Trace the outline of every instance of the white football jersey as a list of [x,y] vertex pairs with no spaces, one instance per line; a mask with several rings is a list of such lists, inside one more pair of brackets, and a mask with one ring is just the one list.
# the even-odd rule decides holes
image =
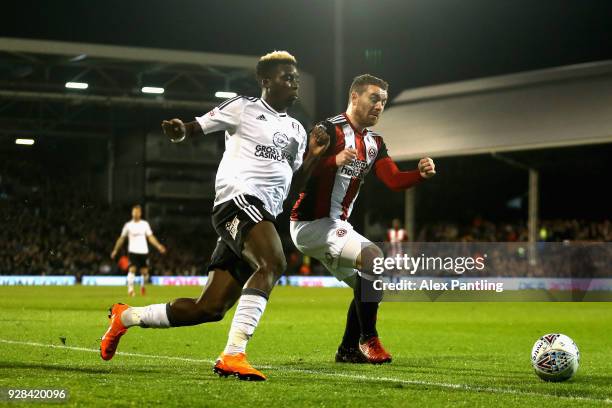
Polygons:
[[148,222],[141,219],[140,221],[136,222],[132,220],[125,224],[122,231],[121,236],[128,237],[128,252],[136,254],[148,254],[148,250],[147,237],[153,235],[151,228]]
[[225,150],[217,172],[215,186],[216,193],[214,205],[221,204],[241,194],[247,194],[259,198],[263,203],[267,211],[276,217],[282,210],[282,204],[288,194],[293,174],[301,165],[307,142],[307,135],[302,125],[295,119],[284,113],[277,112],[261,98],[238,96],[224,102],[206,114],[196,119],[205,133],[225,130]]

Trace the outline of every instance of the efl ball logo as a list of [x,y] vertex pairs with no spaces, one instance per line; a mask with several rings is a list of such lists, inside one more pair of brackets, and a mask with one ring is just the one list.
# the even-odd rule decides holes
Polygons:
[[541,337],[534,345],[532,349],[531,358],[532,365],[536,374],[541,378],[546,381],[558,382],[567,380],[573,377],[578,369],[580,361],[580,353],[577,346],[572,339],[563,334],[553,333]]
[[373,147],[370,147],[368,150],[368,156],[371,160],[372,159],[377,155],[377,149]]
[[347,234],[347,230],[343,228],[341,228],[336,231],[336,235],[339,237],[342,237],[346,235]]

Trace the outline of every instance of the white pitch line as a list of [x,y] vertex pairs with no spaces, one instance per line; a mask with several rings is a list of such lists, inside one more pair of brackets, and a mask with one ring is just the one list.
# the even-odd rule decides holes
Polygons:
[[[603,399],[578,396],[570,396],[500,388],[473,386],[465,384],[460,384],[401,379],[389,377],[368,376],[357,374],[351,374],[334,372],[330,372],[308,369],[300,369],[296,368],[259,365],[260,368],[320,376],[325,376],[365,381],[389,382],[393,383],[410,385],[427,386],[468,391],[542,397],[552,397],[569,400],[595,402],[612,404],[612,399],[608,398]],[[37,347],[88,352],[99,354],[99,349],[49,344],[24,341],[17,341],[4,339],[0,339],[0,343]],[[196,359],[183,357],[124,352],[117,352],[116,355],[145,358],[169,360],[180,361],[194,363],[202,363],[213,364],[214,360],[202,359]]]
[[[80,347],[67,346],[32,342],[16,341],[12,340],[0,339],[0,343],[23,345],[56,349],[66,349],[75,351],[92,352],[97,354],[101,353],[99,349],[95,349]],[[116,355],[121,355],[135,357],[161,359],[172,360],[196,363],[206,363],[213,364],[214,360],[198,359],[194,359],[182,357],[143,354],[139,353],[121,352],[116,352]]]

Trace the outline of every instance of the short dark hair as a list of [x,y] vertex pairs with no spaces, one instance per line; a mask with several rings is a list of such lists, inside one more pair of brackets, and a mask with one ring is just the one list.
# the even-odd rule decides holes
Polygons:
[[289,64],[297,66],[297,61],[295,57],[286,51],[273,51],[261,57],[258,62],[256,66],[256,76],[258,80],[270,77],[271,72],[276,66],[284,64]]
[[132,207],[132,209],[138,208],[142,210],[142,206],[139,204],[134,204]]
[[359,94],[363,93],[365,89],[368,85],[375,85],[379,87],[384,90],[388,90],[389,86],[387,82],[379,78],[369,74],[364,74],[354,77],[354,78],[349,91],[349,100],[353,91]]

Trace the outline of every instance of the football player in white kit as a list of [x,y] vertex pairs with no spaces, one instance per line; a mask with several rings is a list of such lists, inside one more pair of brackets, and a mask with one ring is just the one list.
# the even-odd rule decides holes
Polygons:
[[246,346],[261,318],[274,285],[286,268],[286,262],[275,223],[276,216],[282,211],[283,202],[289,194],[289,188],[301,190],[329,143],[329,137],[322,127],[316,126],[308,137],[302,125],[285,112],[298,99],[299,75],[295,58],[285,51],[275,51],[260,58],[256,68],[256,75],[262,91],[261,98],[239,96],[226,101],[193,122],[185,123],[176,118],[162,123],[163,132],[174,142],[221,130],[225,130],[225,151],[217,172],[215,186],[216,194],[212,217],[212,222],[219,239],[210,264],[208,280],[201,297],[176,299],[168,303],[139,307],[116,304],[111,307],[111,323],[101,342],[101,357],[107,361],[113,357],[120,338],[132,326],[161,328],[193,325],[221,320],[226,312],[238,301],[225,349],[215,363],[214,371],[221,376],[233,375],[243,380],[266,380],[265,376],[248,363],[245,353]]
[[388,187],[396,192],[407,189],[422,181],[435,175],[435,165],[429,157],[419,160],[418,168],[412,171],[400,171],[394,161],[389,157],[382,137],[367,128],[376,124],[386,105],[388,84],[384,81],[368,74],[356,76],[350,88],[347,111],[323,122],[331,138],[329,149],[314,171],[305,188],[300,194],[292,210],[290,229],[293,242],[300,251],[321,261],[332,274],[353,288],[354,296],[349,307],[344,336],[336,354],[336,362],[369,363],[378,364],[390,362],[392,357],[381,344],[376,328],[377,310],[383,294],[373,288],[374,277],[371,271],[372,259],[384,257],[380,249],[354,230],[348,220],[365,177],[371,170]]
[[126,237],[128,240],[128,257],[129,261],[127,278],[128,296],[135,296],[134,287],[135,275],[138,270],[142,280],[141,285],[141,295],[145,295],[145,284],[148,279],[148,269],[149,265],[148,254],[149,252],[148,243],[152,243],[162,255],[166,252],[166,248],[157,239],[153,234],[152,230],[148,222],[142,219],[142,209],[140,205],[134,205],[132,208],[132,219],[124,225],[121,234],[117,240],[110,256],[114,259],[125,241]]

